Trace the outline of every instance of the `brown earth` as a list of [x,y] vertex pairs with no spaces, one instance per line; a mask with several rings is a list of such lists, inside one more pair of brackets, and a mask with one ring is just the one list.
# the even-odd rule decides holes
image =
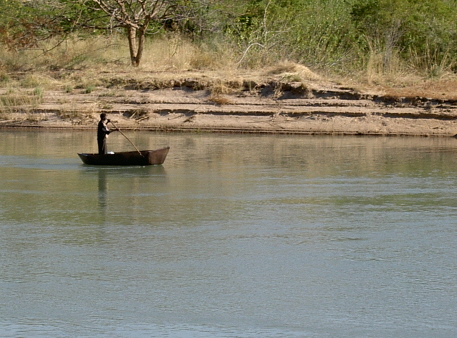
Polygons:
[[[108,113],[108,117],[121,129],[165,131],[186,131],[316,134],[381,135],[444,136],[453,136],[457,134],[457,96],[453,90],[457,87],[455,82],[435,82],[400,88],[371,88],[357,89],[316,78],[303,82],[284,81],[274,77],[262,80],[211,81],[205,76],[195,76],[177,80],[160,81],[160,85],[150,76],[132,79],[121,75],[115,76],[105,78],[105,85],[89,90],[82,88],[69,91],[59,90],[46,90],[40,103],[29,106],[9,107],[10,112],[3,113],[0,128],[65,128],[80,129],[95,128],[101,112]],[[5,95],[6,89],[0,89],[0,95]]]

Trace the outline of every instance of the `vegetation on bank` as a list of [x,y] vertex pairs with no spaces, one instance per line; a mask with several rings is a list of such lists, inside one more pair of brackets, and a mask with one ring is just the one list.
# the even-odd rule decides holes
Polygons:
[[[43,92],[50,88],[57,88],[69,92],[78,89],[88,93],[98,86],[109,86],[122,77],[144,76],[146,72],[160,78],[166,72],[171,76],[181,77],[185,72],[219,72],[221,81],[229,81],[235,74],[239,77],[246,73],[280,65],[304,65],[325,77],[350,79],[354,82],[401,86],[426,79],[453,79],[456,71],[457,43],[457,0],[136,0],[0,0],[0,87],[2,94],[0,105],[9,106],[39,102]],[[134,43],[139,43],[143,31],[145,39],[140,58],[132,53],[132,27],[135,35]],[[293,71],[288,74],[290,81],[305,81],[299,72]],[[18,94],[15,88],[26,89],[26,95]],[[138,51],[138,44],[133,50]]]

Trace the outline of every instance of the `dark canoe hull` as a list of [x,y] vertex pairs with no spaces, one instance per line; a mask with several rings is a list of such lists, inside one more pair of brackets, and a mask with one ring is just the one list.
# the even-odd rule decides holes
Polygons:
[[150,165],[158,165],[163,164],[169,151],[169,147],[156,150],[148,150],[140,151],[141,155],[138,151],[122,152],[110,154],[84,153],[78,153],[78,155],[85,164],[92,165],[115,165],[122,166],[137,165],[141,166]]

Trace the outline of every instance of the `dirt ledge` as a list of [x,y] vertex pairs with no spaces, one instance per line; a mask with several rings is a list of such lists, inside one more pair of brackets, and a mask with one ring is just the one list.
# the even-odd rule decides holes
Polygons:
[[125,80],[121,83],[114,80],[108,86],[96,88],[89,93],[82,90],[69,93],[61,91],[47,91],[39,104],[31,106],[26,105],[10,107],[11,111],[3,114],[3,118],[0,122],[0,128],[69,129],[92,129],[96,127],[99,113],[104,112],[122,129],[157,131],[188,132],[274,133],[289,134],[389,135],[414,136],[453,136],[457,134],[457,101],[453,98],[429,98],[421,96],[406,96],[378,91],[356,90],[328,82],[308,85],[298,82],[288,82],[275,81],[256,83],[247,81],[241,85],[241,89],[233,90],[228,86],[223,90],[215,91],[211,84],[200,80],[188,79],[170,82],[169,86],[157,86],[154,82]]

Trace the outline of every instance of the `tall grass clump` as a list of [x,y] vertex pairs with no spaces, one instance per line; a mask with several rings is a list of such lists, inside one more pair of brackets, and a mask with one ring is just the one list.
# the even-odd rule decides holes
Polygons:
[[17,112],[21,112],[25,109],[31,109],[35,107],[42,102],[43,94],[41,89],[36,89],[33,91],[8,90],[6,93],[0,95],[0,111],[3,115],[3,118],[10,113]]

